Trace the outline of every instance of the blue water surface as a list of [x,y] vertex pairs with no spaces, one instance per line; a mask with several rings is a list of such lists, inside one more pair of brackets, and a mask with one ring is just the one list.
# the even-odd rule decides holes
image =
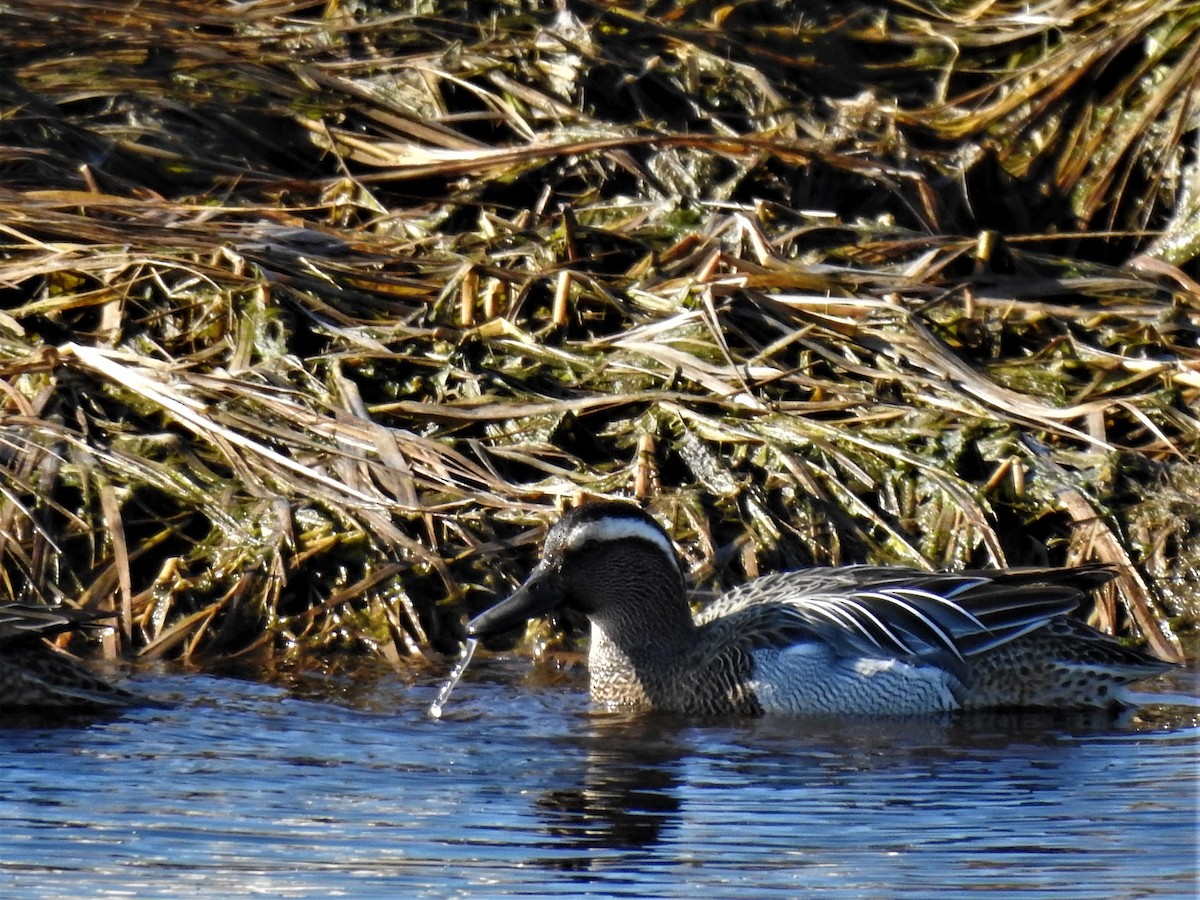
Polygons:
[[[135,676],[131,686],[168,704],[101,720],[0,722],[0,897],[420,897],[921,898],[973,894],[1017,898],[1193,898],[1197,889],[1197,753],[1200,746],[1200,709],[1166,693],[1136,717],[977,716],[946,720],[705,721],[594,713],[580,676],[532,677],[526,660],[477,660],[437,721],[425,714],[444,672],[309,679],[284,688],[244,679],[154,672]],[[1197,675],[1184,671],[1157,688],[1196,696]]]

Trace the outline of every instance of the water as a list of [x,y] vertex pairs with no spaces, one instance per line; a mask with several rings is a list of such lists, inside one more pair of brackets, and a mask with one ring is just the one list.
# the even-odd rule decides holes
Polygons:
[[[1200,708],[1158,704],[1129,722],[1036,716],[949,721],[694,721],[591,713],[580,676],[530,677],[527,661],[477,659],[438,721],[426,714],[446,671],[430,671],[409,681],[390,673],[356,680],[314,678],[286,689],[243,680],[164,673],[139,675],[133,686],[173,705],[90,722],[0,724],[0,897],[416,897],[923,898],[974,893],[1013,898],[1193,898],[1197,885],[1197,752],[1200,745]],[[1197,675],[1183,672],[1169,688],[1197,693]]]
[[461,679],[470,664],[478,645],[477,639],[472,637],[466,640],[460,656],[444,686],[439,691],[435,699],[428,709],[428,713],[432,718],[439,719],[454,689]]

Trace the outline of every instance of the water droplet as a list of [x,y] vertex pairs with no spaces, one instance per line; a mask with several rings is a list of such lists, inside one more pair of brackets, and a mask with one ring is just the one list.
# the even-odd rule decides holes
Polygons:
[[465,644],[459,660],[452,671],[446,684],[442,687],[433,703],[428,707],[428,714],[435,719],[440,719],[443,709],[453,690],[461,678],[472,658],[478,643],[477,639],[469,638]]

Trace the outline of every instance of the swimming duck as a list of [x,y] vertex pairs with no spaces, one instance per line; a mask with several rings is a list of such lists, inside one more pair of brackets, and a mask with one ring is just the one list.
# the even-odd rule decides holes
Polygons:
[[140,698],[102,679],[74,658],[50,646],[43,638],[59,633],[76,630],[94,621],[95,614],[68,608],[9,603],[0,605],[0,711],[19,711],[28,712],[100,709],[127,706],[143,702]]
[[860,566],[809,569],[761,576],[720,596],[695,616],[689,606],[681,561],[667,534],[650,516],[632,504],[607,501],[584,505],[567,512],[548,532],[540,563],[514,595],[468,622],[468,635],[483,639],[558,609],[574,609],[590,619],[591,639],[588,660],[592,699],[604,706],[706,715],[743,714],[908,715],[991,708],[1122,708],[1126,684],[1164,672],[1173,665],[1130,648],[1068,616],[1090,591],[1116,574],[1106,566],[935,573],[900,567]]

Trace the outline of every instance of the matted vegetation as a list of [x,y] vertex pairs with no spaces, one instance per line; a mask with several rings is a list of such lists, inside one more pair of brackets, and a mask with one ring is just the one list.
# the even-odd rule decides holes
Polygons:
[[543,523],[580,494],[640,497],[673,528],[701,585],[727,584],[777,567],[869,561],[943,567],[1107,560],[1124,573],[1095,613],[1104,628],[1128,630],[1167,658],[1180,654],[1173,624],[1194,622],[1200,577],[1200,162],[1200,3],[1130,2],[788,4],[455,2],[371,3],[20,0],[0,3],[0,291],[0,431],[0,554],[8,596],[113,607],[120,625],[106,652],[148,658],[289,660],[368,646],[394,661],[454,647],[460,617],[495,600],[530,568]]

